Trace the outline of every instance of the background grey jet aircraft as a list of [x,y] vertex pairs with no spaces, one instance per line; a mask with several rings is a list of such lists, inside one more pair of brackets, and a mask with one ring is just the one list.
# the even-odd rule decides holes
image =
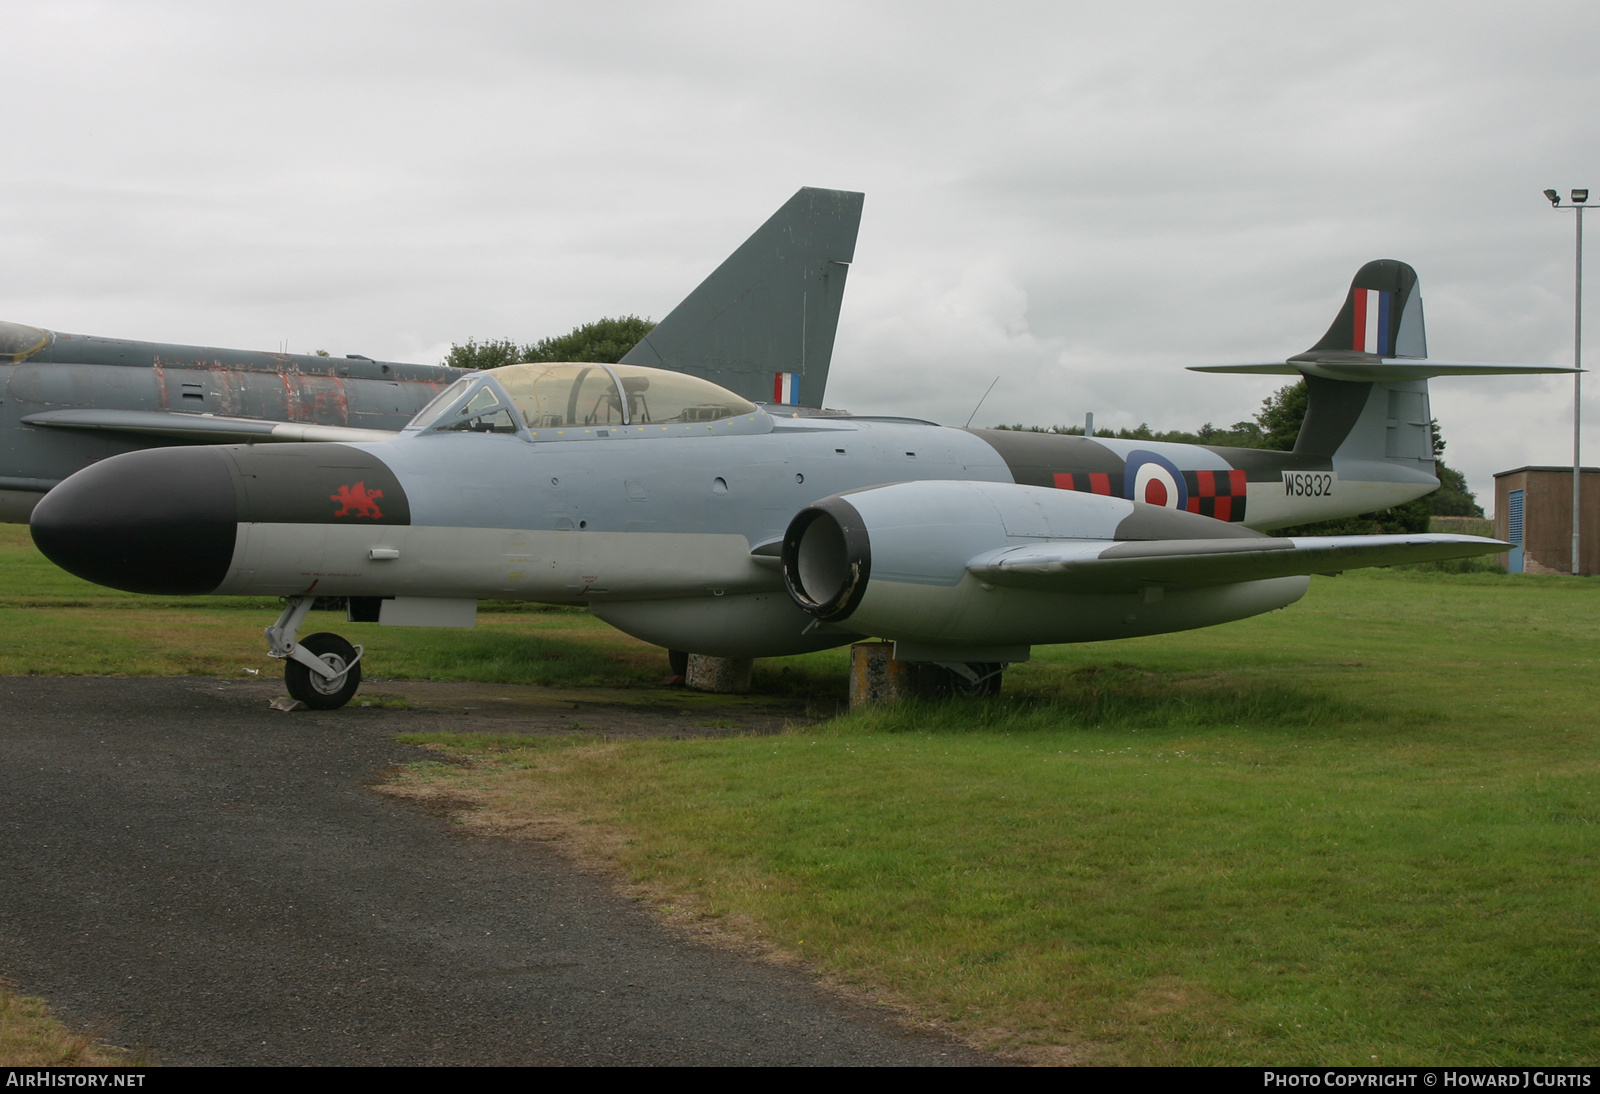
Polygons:
[[78,469],[118,454],[152,446],[237,441],[326,441],[381,438],[404,426],[437,392],[461,374],[459,370],[354,357],[336,358],[133,341],[61,333],[0,321],[0,520],[23,522],[42,495]]
[[[62,333],[0,321],[0,520],[24,522],[42,494],[84,466],[121,453],[155,446],[241,442],[381,440],[397,431],[462,371],[438,366],[133,341]],[[803,187],[629,353],[626,360],[703,376],[754,400],[820,408],[847,271],[853,255],[863,194]]]
[[1434,489],[1425,376],[1569,369],[1427,362],[1416,274],[1401,262],[1363,266],[1327,336],[1287,363],[1221,367],[1306,374],[1312,402],[1295,451],[1276,452],[942,427],[928,422],[767,410],[700,377],[632,365],[522,364],[458,379],[391,441],[151,450],[118,456],[73,475],[36,507],[32,534],[44,554],[81,577],[125,590],[171,594],[284,595],[288,605],[267,636],[294,695],[313,706],[338,707],[357,690],[363,651],[331,633],[296,639],[315,596],[349,597],[351,617],[395,624],[470,625],[479,597],[583,604],[618,629],[667,648],[734,658],[791,654],[847,643],[867,634],[893,639],[899,659],[940,664],[978,680],[1028,656],[1030,645],[1136,636],[1215,624],[1284,606],[1305,594],[1311,573],[1501,551],[1500,542],[1463,536],[1273,537],[1255,529],[1391,506]]

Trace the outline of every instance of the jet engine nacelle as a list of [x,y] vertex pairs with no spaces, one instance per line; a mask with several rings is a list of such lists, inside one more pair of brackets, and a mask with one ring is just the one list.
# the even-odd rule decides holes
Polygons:
[[1026,646],[1128,637],[1212,625],[1279,608],[1300,598],[1310,583],[1305,576],[1191,586],[1170,580],[1131,585],[1121,575],[1101,585],[1079,573],[1055,590],[1000,584],[972,573],[1012,550],[1048,544],[1091,561],[1107,549],[1128,541],[1263,539],[1260,533],[1198,514],[1094,494],[994,482],[924,481],[901,483],[830,496],[803,509],[788,526],[782,548],[782,573],[792,600],[822,623],[898,641],[904,659],[943,660],[938,651],[950,649],[949,660],[1015,660],[1026,656]]

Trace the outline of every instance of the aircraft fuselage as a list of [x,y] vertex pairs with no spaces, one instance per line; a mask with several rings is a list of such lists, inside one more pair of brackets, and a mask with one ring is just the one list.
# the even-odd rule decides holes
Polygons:
[[[375,443],[230,446],[152,451],[109,461],[52,496],[51,526],[74,525],[82,558],[60,550],[48,526],[39,542],[68,568],[103,583],[139,591],[368,598],[509,599],[588,605],[600,618],[647,641],[731,656],[764,656],[824,648],[854,637],[849,627],[816,627],[785,594],[778,544],[798,512],[820,499],[887,484],[917,482],[1018,484],[1041,488],[1089,522],[1112,518],[1107,537],[1136,501],[1186,518],[1184,534],[1247,535],[1255,512],[1275,519],[1318,511],[1284,491],[1285,470],[1316,471],[1316,462],[1276,453],[953,428],[907,420],[777,417],[759,411],[716,422],[495,433],[409,429],[392,441]],[[1181,592],[1130,614],[1121,592],[1087,600],[1009,591],[990,600],[1018,602],[1001,613],[1017,644],[1124,636],[1212,623],[1282,605],[1300,596],[1305,582],[1298,578]],[[969,514],[929,514],[930,537],[952,522],[974,528],[995,523],[1000,543],[1026,543],[1040,534],[981,504]],[[1018,628],[1018,613],[1043,613],[1036,626]],[[911,574],[911,587],[940,584]],[[1407,484],[1408,498],[1433,484]],[[894,573],[879,567],[879,588]]]

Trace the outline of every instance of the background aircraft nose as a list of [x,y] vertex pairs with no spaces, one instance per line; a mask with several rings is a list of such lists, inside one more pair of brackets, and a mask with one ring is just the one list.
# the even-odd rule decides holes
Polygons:
[[138,593],[188,594],[209,592],[221,583],[232,561],[238,516],[235,488],[223,457],[212,449],[176,447],[135,451],[104,460],[75,473],[49,492],[35,507],[30,522],[34,542],[51,561],[79,577],[103,585]]

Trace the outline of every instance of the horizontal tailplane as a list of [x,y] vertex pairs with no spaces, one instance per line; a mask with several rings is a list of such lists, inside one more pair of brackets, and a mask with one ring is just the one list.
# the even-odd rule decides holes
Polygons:
[[1428,359],[1420,288],[1415,270],[1404,262],[1386,259],[1367,263],[1356,273],[1341,309],[1323,337],[1307,351],[1278,362],[1194,366],[1189,370],[1198,372],[1305,376],[1309,391],[1307,412],[1294,454],[1314,459],[1344,459],[1406,466],[1427,479],[1433,476],[1433,443],[1427,379],[1437,376],[1513,375],[1576,372],[1570,366],[1434,361]]

